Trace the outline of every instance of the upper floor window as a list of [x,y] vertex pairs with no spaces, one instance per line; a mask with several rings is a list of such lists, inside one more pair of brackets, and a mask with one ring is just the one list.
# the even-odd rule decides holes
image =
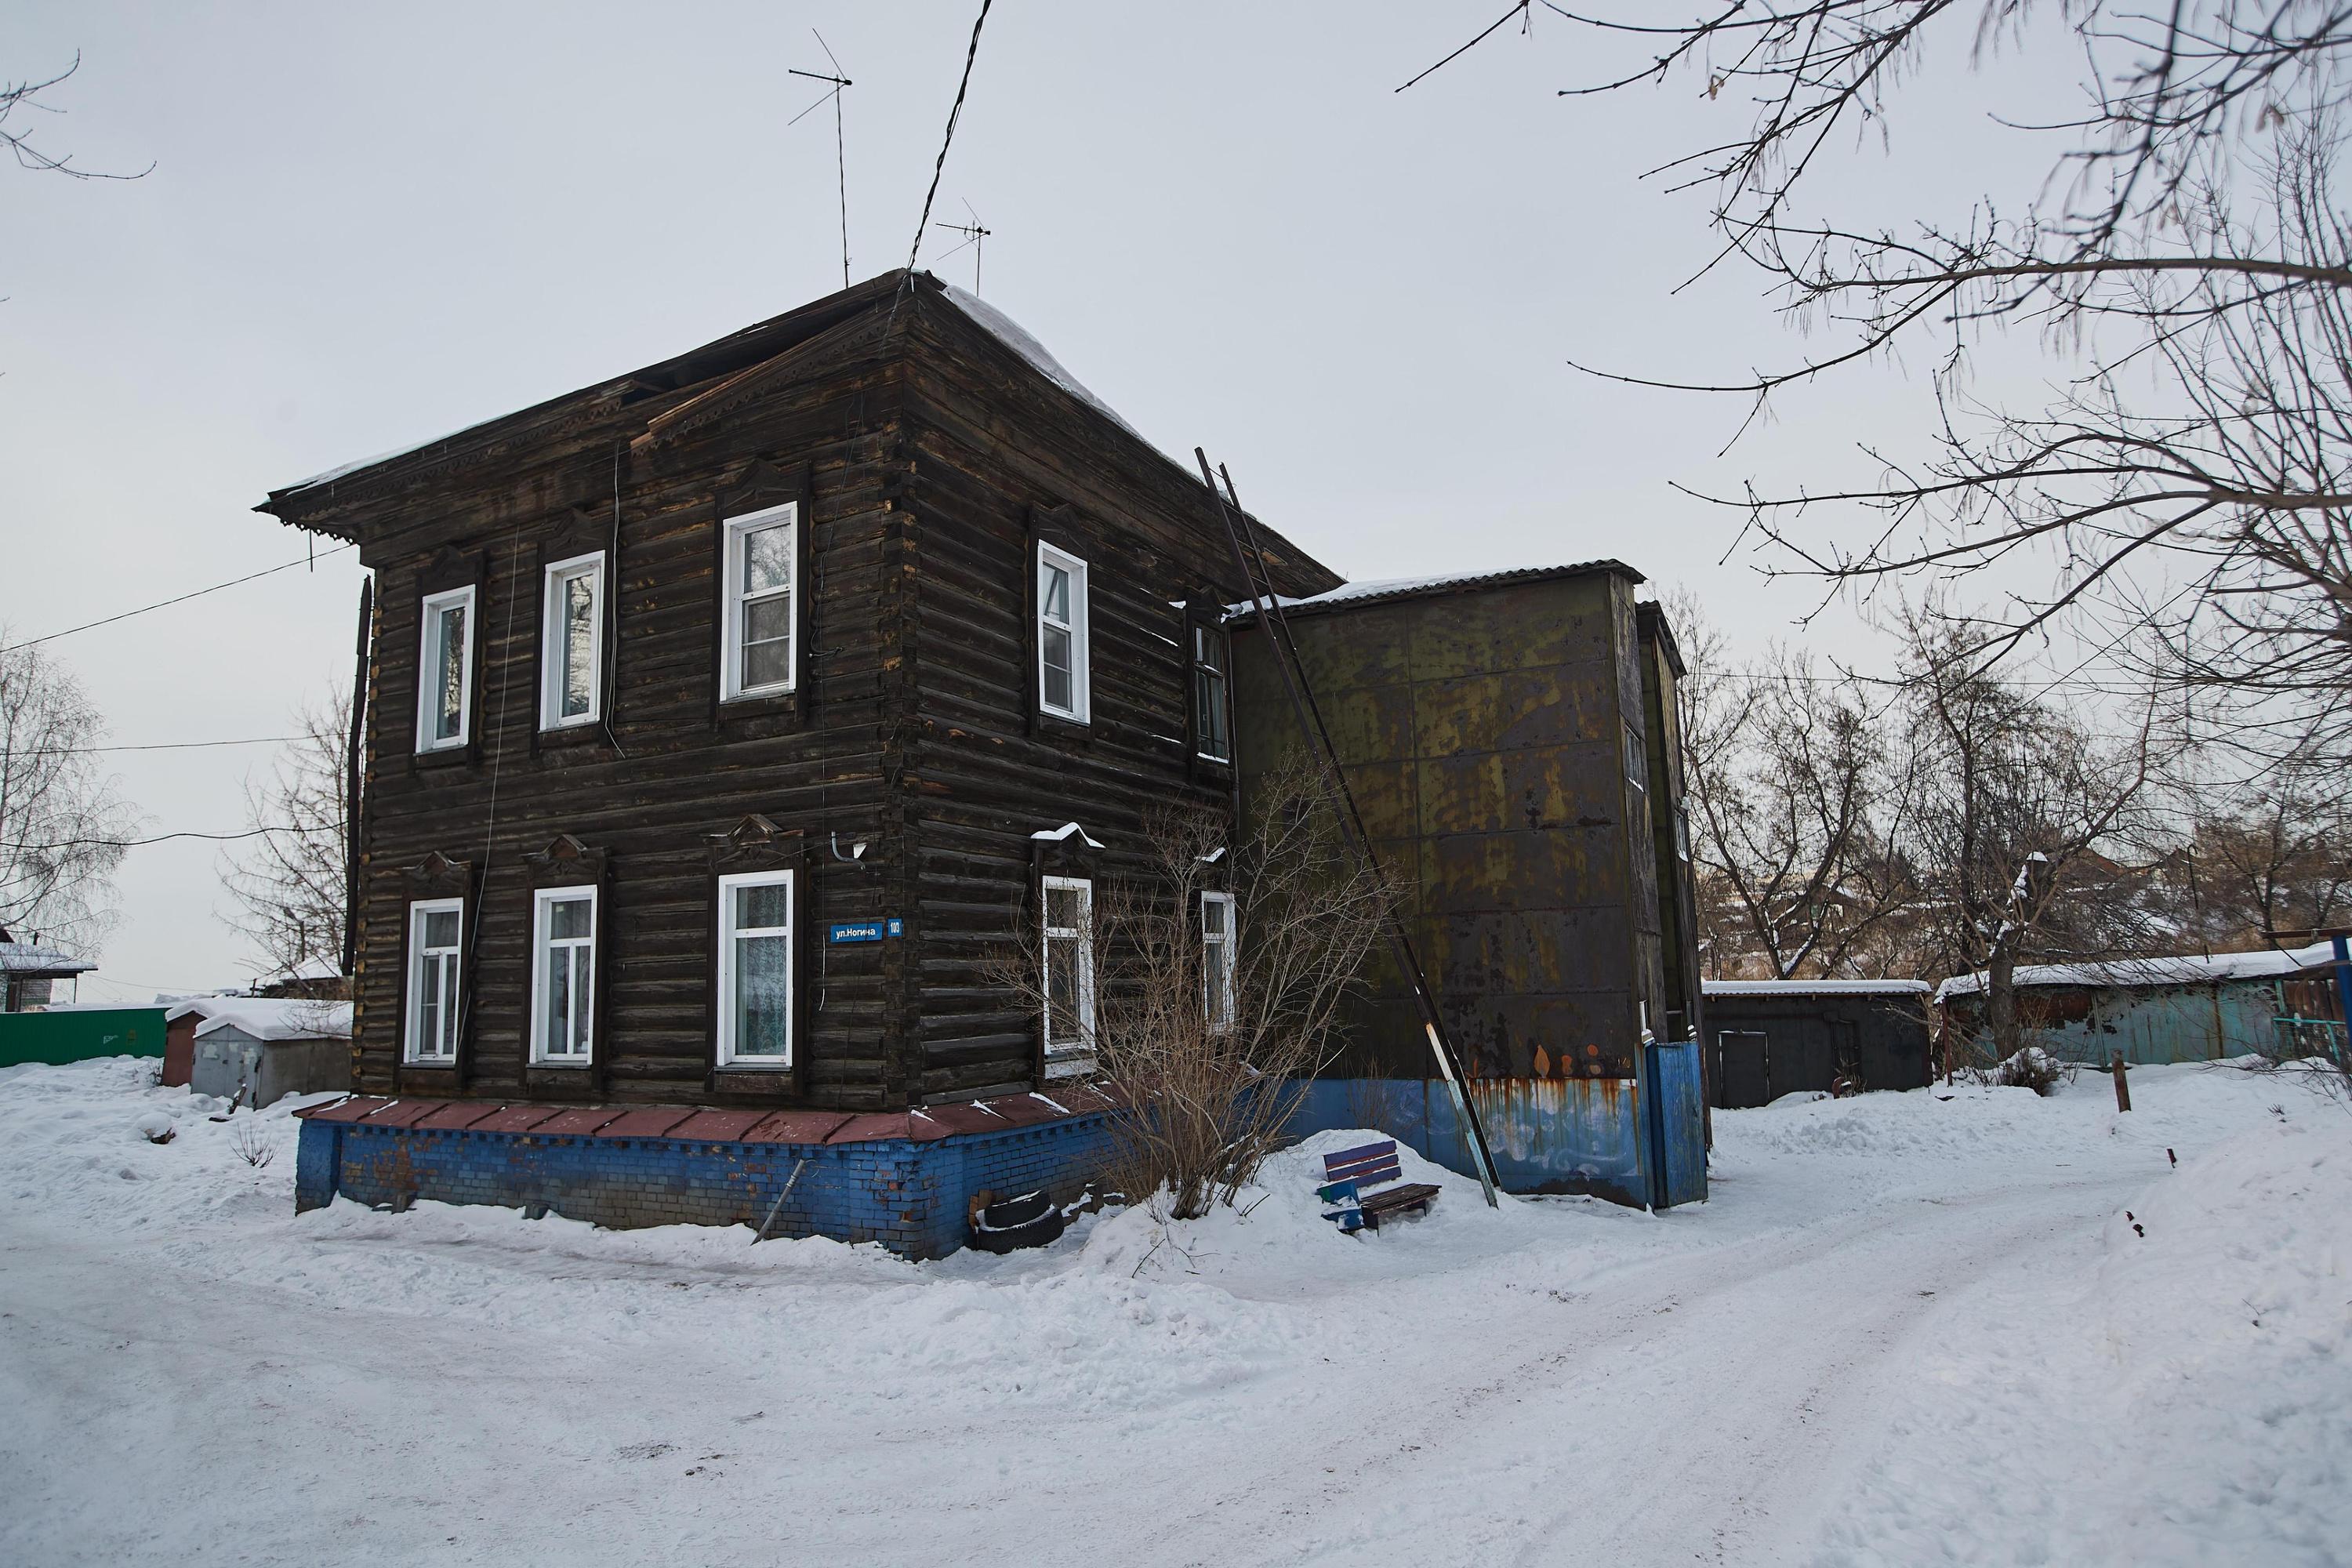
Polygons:
[[778,871],[722,876],[719,884],[719,1060],[721,1065],[787,1067],[792,1062],[793,932],[793,872]]
[[1646,752],[1643,738],[1627,724],[1622,724],[1625,777],[1635,789],[1647,792],[1648,784]]
[[1223,1033],[1233,1028],[1236,1011],[1234,956],[1234,900],[1230,894],[1213,891],[1202,893],[1202,923],[1203,1006],[1207,1026],[1212,1033]]
[[593,722],[600,716],[604,557],[599,553],[555,563],[546,568],[542,611],[543,637],[541,727],[550,729]]
[[534,895],[532,1019],[532,1058],[539,1064],[585,1065],[591,1060],[593,1046],[594,950],[598,894],[593,885],[538,890]]
[[470,685],[475,632],[477,589],[469,585],[425,596],[422,605],[422,638],[420,650],[416,749],[421,752],[463,747],[469,739]]
[[728,700],[792,691],[796,679],[795,619],[796,616],[799,505],[788,503],[726,521],[722,531],[724,555],[721,697]]
[[1093,1050],[1096,1016],[1095,975],[1091,924],[1092,881],[1085,879],[1048,876],[1043,878],[1043,961],[1045,997],[1045,1048],[1048,1058]]
[[1228,691],[1229,644],[1226,633],[1220,627],[1197,623],[1192,629],[1192,671],[1196,753],[1204,760],[1219,763],[1232,762],[1231,720]]
[[1087,565],[1084,560],[1042,542],[1038,544],[1036,651],[1039,701],[1044,712],[1081,723],[1089,721],[1089,677]]
[[463,900],[451,899],[415,902],[410,905],[408,983],[405,1058],[412,1063],[446,1063],[455,1060],[456,1051]]

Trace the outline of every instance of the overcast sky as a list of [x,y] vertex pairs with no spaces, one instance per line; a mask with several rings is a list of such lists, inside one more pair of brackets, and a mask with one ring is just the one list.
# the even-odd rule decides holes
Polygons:
[[[849,267],[860,279],[904,262],[961,64],[974,5],[943,5],[214,6],[0,5],[0,77],[43,76],[83,58],[38,127],[41,144],[93,169],[154,171],[135,183],[78,183],[0,166],[0,619],[36,637],[305,555],[307,538],[248,510],[274,486],[492,416],[685,349],[840,287],[842,262],[831,110],[786,123],[824,90],[785,70],[826,68],[816,26],[856,82],[845,100]],[[934,218],[989,226],[980,289],[1162,447],[1224,459],[1250,506],[1348,576],[1374,577],[1620,557],[1662,584],[1686,583],[1743,649],[1791,635],[1845,658],[1877,657],[1850,613],[1795,629],[1812,595],[1725,555],[1739,519],[1673,490],[1854,477],[1857,443],[1916,444],[1921,378],[1882,366],[1791,398],[1724,456],[1743,410],[1728,401],[1613,387],[1571,370],[1570,357],[1655,375],[1723,376],[1819,348],[1775,321],[1753,275],[1731,272],[1671,293],[1708,255],[1703,195],[1669,196],[1642,171],[1745,124],[1747,109],[1692,80],[1596,100],[1555,96],[1609,69],[1589,36],[1539,9],[1531,37],[1509,28],[1402,96],[1391,89],[1490,23],[1498,4],[1077,5],[1002,0],[991,16]],[[121,746],[279,735],[296,706],[349,680],[359,572],[349,554],[47,646],[88,685]],[[1843,159],[1821,194],[1860,213],[1961,206],[1980,188],[2029,191],[2049,152],[1990,131],[1990,115],[2035,85],[2016,68],[1931,70],[1878,144]],[[131,851],[120,879],[123,917],[85,999],[209,986],[250,975],[251,957],[223,921],[218,847],[184,841]],[[234,831],[270,746],[115,752],[122,785],[154,831]],[[971,288],[971,249],[936,268]],[[961,238],[935,229],[926,263]]]

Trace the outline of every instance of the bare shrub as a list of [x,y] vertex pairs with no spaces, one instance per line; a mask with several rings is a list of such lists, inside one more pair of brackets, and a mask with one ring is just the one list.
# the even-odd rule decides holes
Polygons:
[[[1097,879],[1085,939],[1093,953],[1095,1053],[1097,1070],[1130,1098],[1129,1112],[1116,1120],[1108,1184],[1140,1200],[1164,1203],[1169,1219],[1196,1218],[1219,1203],[1230,1205],[1279,1141],[1309,1078],[1329,1060],[1338,1045],[1338,1012],[1395,907],[1391,889],[1351,854],[1310,774],[1302,770],[1274,776],[1254,790],[1252,821],[1232,837],[1221,814],[1170,807],[1149,823],[1143,854]],[[1071,999],[1049,996],[1041,922],[1031,910],[993,978],[1021,993],[1040,1016]],[[1222,969],[1202,940],[1202,894],[1230,897],[1233,937]]]
[[232,1150],[249,1165],[257,1170],[268,1167],[274,1158],[276,1150],[263,1140],[253,1121],[239,1121],[232,1130],[230,1139]]
[[2028,1045],[2001,1059],[1991,1070],[1991,1081],[2000,1086],[2028,1088],[2040,1096],[2048,1097],[2063,1082],[2072,1082],[2075,1070],[2074,1065],[2063,1061],[2038,1045]]

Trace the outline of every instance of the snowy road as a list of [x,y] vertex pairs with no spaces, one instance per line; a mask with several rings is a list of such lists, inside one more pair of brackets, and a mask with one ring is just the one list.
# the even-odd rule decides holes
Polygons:
[[[1360,1245],[1329,1234],[1286,1169],[1259,1209],[1159,1234],[1139,1213],[1103,1219],[1047,1253],[917,1267],[823,1242],[747,1247],[740,1232],[608,1232],[482,1209],[289,1214],[291,1122],[273,1110],[256,1123],[287,1155],[257,1171],[235,1157],[227,1130],[113,1063],[0,1074],[0,1467],[13,1479],[0,1539],[5,1563],[2342,1563],[2352,1531],[2343,1457],[2352,1447],[2352,1115],[2293,1084],[2187,1069],[2143,1075],[2129,1119],[2093,1092],[1882,1096],[1721,1117],[1715,1201],[1657,1217],[1572,1199],[1521,1203],[1490,1215],[1457,1183],[1428,1222]],[[183,1137],[155,1148],[128,1128],[158,1103],[180,1114]]]

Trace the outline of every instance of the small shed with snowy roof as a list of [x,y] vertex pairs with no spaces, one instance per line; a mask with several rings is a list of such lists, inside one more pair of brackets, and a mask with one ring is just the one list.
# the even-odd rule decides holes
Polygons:
[[[257,1109],[289,1095],[351,1089],[350,1048],[352,1012],[351,1004],[305,999],[211,996],[175,1003],[166,1010],[165,1083],[185,1082],[194,1092],[237,1100]],[[185,1061],[184,1078],[173,1069]]]
[[1760,1106],[1789,1093],[1811,1091],[1839,1093],[1923,1088],[1932,1077],[1928,984],[1915,979],[1709,981],[1704,984],[1715,1105],[1725,1110]]
[[[2063,1060],[2105,1066],[2118,1051],[2131,1066],[2202,1061],[2250,1055],[2294,1055],[2343,1048],[2342,1008],[2333,973],[2333,946],[2325,942],[2288,950],[2164,956],[2093,963],[2020,966],[2014,973],[2020,1019],[2042,1047]],[[1947,1026],[1967,1039],[1983,1032],[1984,977],[1969,973],[1944,981],[1934,998]]]
[[75,979],[98,968],[94,963],[75,956],[56,945],[40,942],[37,932],[30,941],[16,941],[5,928],[0,928],[0,1014],[37,1011],[51,1004],[56,981]]

